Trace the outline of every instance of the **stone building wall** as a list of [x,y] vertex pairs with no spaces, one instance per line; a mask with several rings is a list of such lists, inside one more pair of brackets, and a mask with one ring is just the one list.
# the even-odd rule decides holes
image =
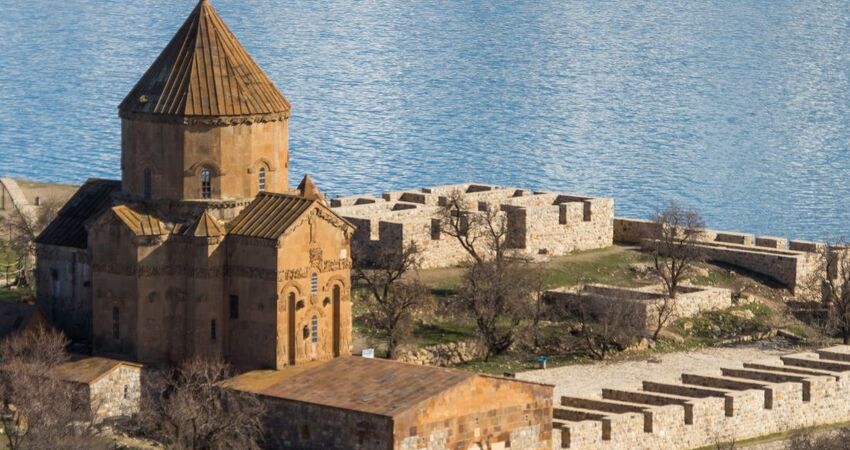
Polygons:
[[295,401],[264,396],[260,398],[266,403],[267,413],[264,418],[266,434],[265,439],[265,448],[272,450],[283,449],[320,450],[393,450],[393,427],[392,418],[383,416]]
[[384,193],[380,199],[366,196],[357,196],[334,199],[332,205],[336,212],[357,226],[352,245],[356,257],[368,262],[380,261],[383,255],[398,251],[409,243],[415,243],[422,251],[422,264],[424,268],[453,266],[466,261],[468,257],[459,243],[440,228],[440,207],[453,192],[462,192],[473,210],[482,211],[486,209],[499,211],[500,220],[505,220],[508,228],[507,242],[518,254],[533,257],[541,255],[561,255],[576,251],[608,247],[613,243],[613,200],[555,193],[533,192],[519,189],[477,184],[463,184]]
[[187,124],[162,121],[123,118],[122,123],[122,179],[124,192],[138,198],[144,196],[144,172],[147,168],[151,173],[152,198],[178,200],[201,198],[200,170],[205,167],[211,170],[211,198],[218,199],[252,198],[258,191],[258,176],[260,168],[265,168],[266,190],[272,192],[286,192],[288,188],[288,124],[286,120],[220,125]]
[[126,364],[121,365],[92,383],[88,387],[93,417],[98,422],[106,419],[118,417],[128,417],[139,412],[141,397],[141,376],[142,368],[136,365]]
[[92,323],[91,274],[90,258],[87,249],[37,244],[36,249],[38,263],[36,267],[36,289],[37,303],[51,323],[63,330],[73,340],[90,340]]
[[717,372],[682,374],[680,383],[644,382],[641,390],[604,389],[600,396],[591,398],[562,397],[554,411],[555,429],[552,448],[591,449],[681,449],[696,448],[821,425],[850,421],[850,405],[845,401],[850,392],[850,347],[841,346],[812,353],[787,355],[778,364],[748,363],[740,367],[729,367]]
[[430,399],[417,407],[394,418],[395,440],[395,450],[410,450],[490,449],[541,450],[550,448],[552,431],[551,427],[553,386],[537,384],[481,375],[477,376]]

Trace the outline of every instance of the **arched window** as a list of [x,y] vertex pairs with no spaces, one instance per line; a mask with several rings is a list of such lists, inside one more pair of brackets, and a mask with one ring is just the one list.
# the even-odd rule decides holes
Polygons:
[[313,294],[317,294],[318,292],[318,279],[317,272],[316,274],[315,272],[311,274],[310,287],[311,285],[311,293]]
[[311,321],[311,342],[313,343],[317,343],[318,341],[318,319],[316,315],[313,315]]
[[144,198],[146,200],[150,200],[152,196],[152,173],[150,168],[144,168],[143,192]]
[[120,334],[119,309],[117,306],[112,309],[112,333],[114,339],[120,339]]
[[209,168],[205,167],[200,170],[201,186],[201,197],[205,199],[211,198],[211,172]]
[[258,191],[263,193],[266,189],[266,171],[265,167],[260,167],[258,173]]

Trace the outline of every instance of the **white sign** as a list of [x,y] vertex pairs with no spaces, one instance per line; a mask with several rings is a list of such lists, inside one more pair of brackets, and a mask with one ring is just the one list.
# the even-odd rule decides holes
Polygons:
[[364,348],[362,351],[361,355],[363,358],[367,358],[374,359],[374,348]]

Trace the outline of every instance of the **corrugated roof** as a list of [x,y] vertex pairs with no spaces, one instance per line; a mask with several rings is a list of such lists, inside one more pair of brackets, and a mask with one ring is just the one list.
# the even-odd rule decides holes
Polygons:
[[218,220],[216,219],[206,211],[202,212],[182,234],[198,237],[218,237],[225,234],[225,230]]
[[111,203],[111,195],[121,190],[121,181],[92,179],[86,181],[59,211],[56,218],[47,226],[35,241],[41,244],[81,248],[87,248],[87,233],[84,226],[86,221],[104,211]]
[[[304,371],[294,366],[294,376],[287,376],[288,369],[277,371],[263,371],[257,374],[250,372],[230,380],[227,385],[234,389],[295,401],[310,403],[392,417],[444,391],[476,376],[472,373],[451,369],[402,363],[394,361],[356,357],[340,357]],[[269,384],[266,379],[274,380]]]
[[230,223],[229,234],[267,239],[277,239],[304,213],[316,202],[307,198],[285,194],[262,192]]
[[170,116],[223,117],[289,114],[290,104],[261,69],[253,60],[207,0],[201,0],[163,51],[118,107],[121,113],[143,113]]
[[149,214],[139,212],[126,205],[118,205],[111,208],[118,218],[122,220],[135,235],[140,236],[159,236],[170,233],[168,227],[157,218]]

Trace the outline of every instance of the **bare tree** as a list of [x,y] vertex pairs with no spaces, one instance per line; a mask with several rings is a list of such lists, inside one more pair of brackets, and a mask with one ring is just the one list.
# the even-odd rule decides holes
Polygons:
[[6,216],[0,216],[0,228],[3,238],[11,250],[21,257],[24,263],[23,275],[18,282],[31,281],[26,278],[28,271],[27,263],[35,254],[35,240],[41,232],[57,215],[61,205],[57,200],[46,200],[32,210],[24,210],[17,206],[10,209]]
[[514,344],[518,327],[523,320],[528,318],[529,304],[533,294],[533,286],[529,281],[531,271],[527,268],[515,263],[510,264],[489,261],[474,264],[467,269],[459,295],[461,305],[474,319],[478,330],[479,336],[485,347],[485,360],[505,352]]
[[684,208],[675,203],[671,203],[668,207],[656,213],[654,220],[656,227],[653,246],[654,272],[663,284],[669,297],[675,299],[678,292],[678,288],[686,275],[703,256],[698,244],[705,227],[705,222],[697,211]]
[[472,203],[461,191],[455,191],[447,196],[440,213],[442,232],[455,239],[467,253],[471,260],[464,275],[459,295],[459,304],[464,311],[472,316],[478,329],[478,334],[485,347],[485,360],[506,351],[514,344],[519,324],[529,316],[534,288],[532,272],[526,260],[511,254],[508,239],[508,221],[505,213],[488,205],[473,210]]
[[828,312],[827,327],[841,335],[844,344],[850,344],[850,247],[845,239],[841,239],[831,245],[825,245],[820,252],[820,268],[815,274],[816,287],[820,287],[823,302]]
[[665,289],[665,297],[662,301],[654,303],[650,309],[654,322],[654,327],[652,339],[656,341],[661,331],[675,315],[678,308],[677,296],[681,283],[697,262],[702,259],[702,253],[698,245],[699,240],[705,226],[705,222],[695,210],[684,208],[672,202],[668,207],[656,213],[653,220],[656,226],[656,230],[652,247],[654,260],[653,273],[662,283]]
[[82,391],[77,389],[71,384],[51,376],[51,371],[69,358],[65,350],[68,341],[61,333],[51,330],[34,330],[12,336],[0,342],[0,397],[3,403],[3,410],[0,419],[4,431],[2,435],[9,449],[76,448],[98,448],[106,444],[94,435],[92,409]]
[[173,368],[165,370],[151,382],[149,391],[155,395],[144,397],[138,421],[143,433],[160,441],[169,449],[188,450],[219,450],[235,448],[246,449],[259,449],[263,431],[262,420],[266,408],[255,395],[228,389],[221,383],[232,375],[229,366],[221,360],[215,359],[192,358]]
[[619,351],[626,348],[643,333],[643,323],[639,321],[637,311],[631,302],[616,300],[595,302],[591,301],[577,300],[571,305],[567,305],[578,318],[578,328],[575,332],[585,352],[596,359],[603,360],[613,351]]
[[461,246],[465,250],[475,263],[482,263],[488,260],[502,261],[506,258],[508,229],[506,215],[499,210],[490,207],[473,209],[472,203],[463,192],[457,190],[448,194],[439,214],[441,223],[441,232],[457,240]]
[[659,301],[653,302],[649,305],[648,311],[653,320],[653,327],[652,340],[657,341],[659,335],[663,328],[675,318],[678,311],[678,301],[668,294],[663,296]]
[[366,312],[360,317],[386,341],[388,357],[394,359],[399,346],[411,336],[416,318],[431,313],[435,306],[435,300],[428,289],[412,274],[419,268],[420,251],[415,244],[411,243],[400,252],[383,254],[378,259],[381,265],[370,267],[359,261],[355,264],[354,276],[364,287],[366,292],[363,304]]

